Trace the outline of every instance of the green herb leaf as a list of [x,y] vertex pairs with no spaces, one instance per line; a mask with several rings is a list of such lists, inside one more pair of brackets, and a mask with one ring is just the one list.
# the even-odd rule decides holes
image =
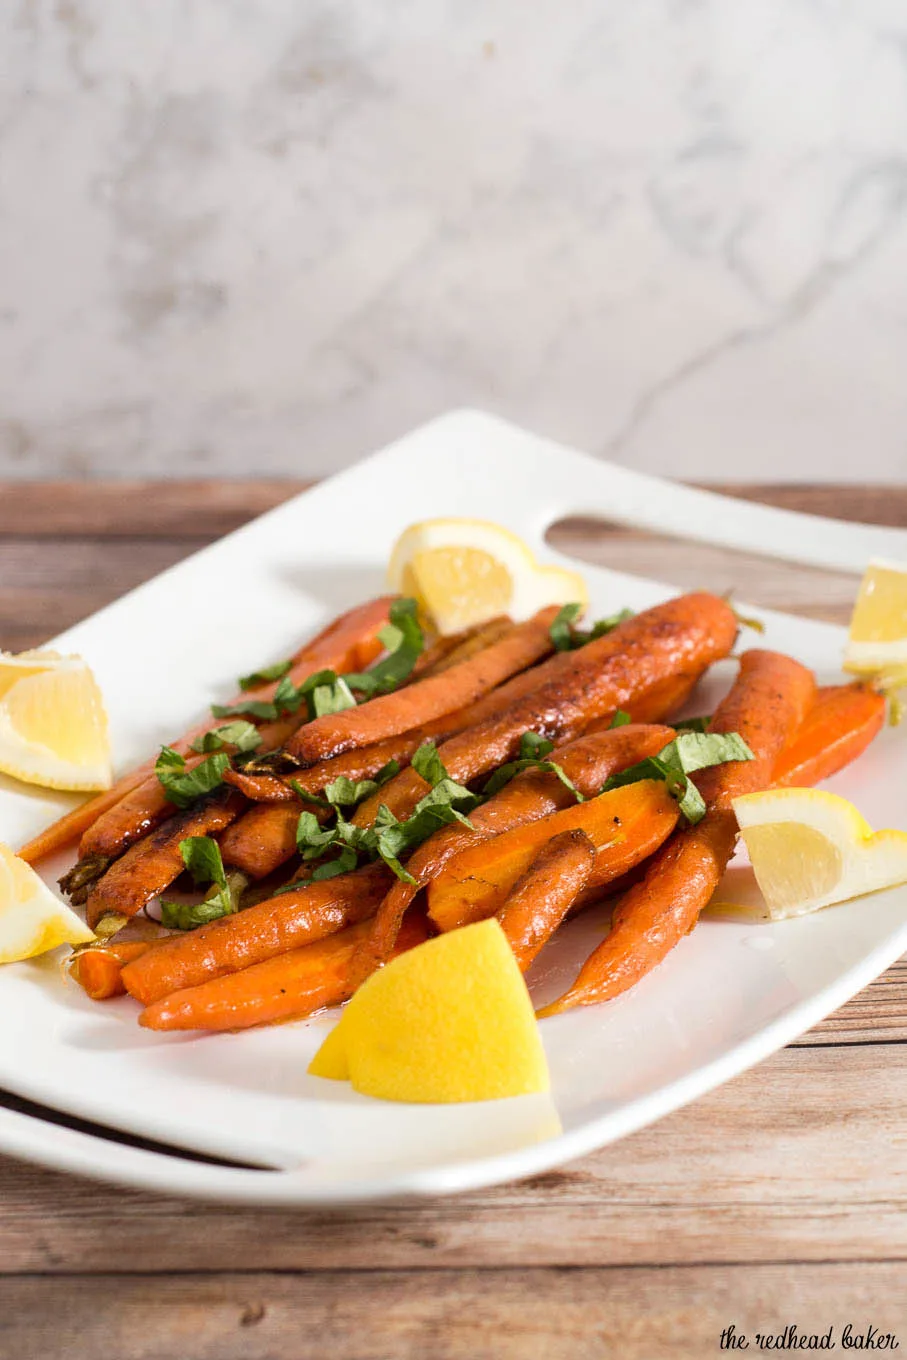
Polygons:
[[610,616],[596,621],[587,633],[577,635],[581,640],[578,645],[583,645],[609,633],[634,616],[634,611],[628,608],[623,608]]
[[205,754],[222,749],[226,746],[234,746],[239,753],[256,750],[262,743],[261,735],[254,725],[246,721],[239,720],[232,723],[225,724],[203,734],[191,744],[191,749],[196,752]]
[[498,792],[518,774],[527,769],[532,768],[555,775],[566,788],[571,792],[579,803],[585,800],[559,764],[544,758],[553,748],[553,743],[532,731],[522,734],[519,758],[500,767],[483,788],[483,797],[490,797]]
[[435,742],[428,740],[423,742],[414,754],[411,761],[411,765],[414,771],[433,787],[450,777],[438,752]]
[[[227,706],[215,704],[211,706],[211,711],[214,716],[220,718],[246,715],[259,718],[264,721],[275,721],[278,717],[296,712],[302,704],[306,688],[315,684],[317,677],[311,677],[298,689],[286,674],[278,683],[272,701],[242,700],[235,704]],[[333,676],[334,672],[320,673]]]
[[711,719],[710,715],[705,715],[674,721],[671,724],[676,731],[692,731],[698,733],[707,733]]
[[684,731],[665,746],[658,756],[647,758],[624,771],[609,778],[602,788],[602,792],[649,778],[664,779],[672,796],[678,800],[681,812],[692,825],[698,822],[706,812],[706,805],[700,793],[688,776],[695,771],[733,761],[754,759],[753,753],[738,733],[703,733]]
[[285,660],[265,667],[248,675],[241,677],[238,682],[241,690],[246,691],[276,680],[279,680],[289,672],[292,666],[292,660]]
[[632,720],[630,714],[624,710],[618,709],[615,712],[609,724],[608,730],[612,730],[630,724]]
[[313,686],[311,680],[306,682],[302,689],[308,704],[310,718],[314,719],[325,715],[338,713],[356,706],[356,701],[344,677],[337,676],[330,672],[331,678]]
[[343,775],[324,788],[324,801],[331,806],[347,808],[354,807],[375,793],[387,782],[400,771],[399,761],[391,760],[374,777],[353,781]]
[[310,860],[318,857],[336,841],[336,833],[334,828],[322,828],[314,813],[304,810],[300,815],[297,824],[296,839],[297,847],[304,860]]
[[349,872],[356,868],[358,861],[357,851],[351,846],[345,846],[341,850],[339,855],[335,858],[317,866],[313,871],[311,877],[311,882],[322,881]]
[[389,611],[390,622],[377,634],[389,653],[366,672],[348,674],[344,677],[349,687],[369,697],[381,693],[389,693],[409,678],[424,647],[423,633],[417,617],[417,600],[410,598],[401,598],[393,602]]
[[185,758],[171,748],[164,746],[155,764],[155,773],[165,792],[167,799],[180,808],[186,808],[197,798],[219,786],[223,781],[224,774],[230,766],[230,757],[225,753],[213,754],[192,769],[187,770]]
[[219,847],[213,837],[188,837],[181,841],[179,847],[183,862],[197,885],[211,883],[216,890],[200,903],[161,902],[161,918],[164,925],[172,929],[189,930],[236,911],[237,905],[230,890]]
[[549,628],[549,636],[557,652],[571,650],[574,645],[572,626],[584,611],[581,603],[573,602],[562,606]]

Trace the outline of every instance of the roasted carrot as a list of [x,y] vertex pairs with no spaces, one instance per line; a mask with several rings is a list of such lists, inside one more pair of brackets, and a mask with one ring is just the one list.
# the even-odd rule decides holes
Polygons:
[[654,968],[694,925],[720,880],[736,844],[737,827],[731,803],[734,797],[770,786],[776,758],[802,722],[815,696],[815,679],[807,669],[789,657],[763,650],[744,652],[737,680],[713,718],[710,731],[739,732],[755,755],[752,761],[734,762],[704,770],[696,781],[708,808],[701,822],[679,832],[654,858],[643,879],[623,898],[615,912],[611,932],[586,961],[571,989],[539,1014],[552,1015],[573,1007],[606,1000],[628,989]]
[[513,628],[499,641],[443,672],[407,686],[397,692],[377,697],[359,706],[319,717],[299,728],[287,744],[288,751],[305,766],[330,758],[352,748],[368,745],[425,724],[474,702],[515,674],[526,669],[554,649],[548,630],[558,611],[555,605],[539,611],[530,621]]
[[[323,667],[344,670],[364,669],[379,653],[382,646],[376,635],[387,622],[391,603],[397,597],[385,596],[355,607],[333,621],[294,655],[290,676],[296,684]],[[90,799],[54,823],[20,849],[19,855],[32,865],[41,861],[83,835],[96,820],[154,774],[155,755],[116,780],[112,788]],[[224,721],[213,717],[204,720],[171,744],[181,754],[188,752],[193,741]],[[276,689],[276,681],[235,698],[271,700]]]
[[[466,785],[516,756],[521,737],[528,729],[564,742],[620,707],[632,709],[635,702],[673,676],[698,676],[731,649],[738,623],[726,601],[703,592],[678,597],[641,613],[598,640],[572,653],[563,653],[541,664],[544,679],[506,708],[441,744],[440,755],[451,776]],[[360,981],[383,962],[410,899],[395,889],[379,910],[370,935],[355,964]],[[382,799],[399,818],[409,814],[425,790],[425,784],[411,769],[403,771],[381,791]],[[376,812],[375,798],[359,808],[354,820],[361,825]]]
[[186,837],[212,835],[230,824],[244,805],[244,800],[234,789],[219,788],[178,813],[129,849],[106,872],[91,889],[86,902],[86,913],[89,926],[94,927],[102,916],[109,911],[133,917],[172,883],[185,869],[178,843]]
[[256,804],[246,809],[221,838],[220,845],[224,863],[238,869],[253,879],[264,878],[290,859],[296,853],[296,833],[301,807],[299,802],[272,804]]
[[[637,701],[657,688],[666,695],[671,676],[700,677],[711,663],[730,652],[738,624],[726,601],[707,593],[684,595],[640,613],[605,636],[572,653],[560,653],[518,678],[523,683],[511,702],[444,742],[439,753],[452,778],[468,785],[516,756],[522,734],[530,729],[557,742],[569,741],[600,719],[608,719],[619,706],[633,714]],[[369,825],[383,800],[400,819],[408,815],[426,791],[426,784],[409,768],[387,784],[375,798],[360,806],[354,820],[359,825]]]
[[[189,1030],[230,1031],[306,1017],[317,1011],[346,1002],[354,990],[349,975],[349,963],[367,925],[352,926],[335,935],[223,977],[173,993],[147,1007],[139,1016],[140,1025],[157,1030]],[[398,954],[421,943],[428,937],[424,919],[414,916],[407,921],[396,946]]]
[[462,662],[468,660],[481,651],[496,643],[514,629],[513,621],[505,614],[445,639],[438,641],[451,643],[444,653],[428,660],[424,666],[415,668],[414,678],[424,678],[441,673]]
[[560,833],[545,844],[515,884],[497,914],[497,918],[510,944],[521,970],[525,972],[546,942],[550,939],[588,883],[596,858],[595,846],[583,830],[577,829]]
[[863,682],[819,688],[815,701],[792,739],[777,758],[772,781],[775,786],[809,786],[828,778],[853,761],[864,751],[883,726],[886,706],[884,697]]
[[195,930],[155,943],[148,952],[124,969],[124,983],[130,994],[146,1005],[169,993],[238,971],[332,934],[372,915],[390,883],[390,871],[382,864],[374,864],[334,878],[307,884],[294,891],[285,892]]
[[429,917],[440,930],[445,932],[495,914],[542,846],[561,831],[583,830],[596,847],[596,859],[587,886],[600,889],[634,867],[660,847],[676,825],[680,809],[662,781],[644,780],[613,790],[500,835],[457,855],[428,886]]
[[[422,886],[439,875],[454,856],[488,839],[573,805],[574,797],[556,774],[530,769],[518,775],[470,815],[470,827],[452,824],[439,830],[414,852],[407,865],[407,873],[416,880],[415,884],[396,880],[376,917],[369,946],[375,958],[384,957],[408,907]],[[595,796],[609,776],[661,750],[674,734],[664,726],[631,724],[622,727],[597,731],[556,748],[551,756],[584,797]]]
[[112,941],[106,945],[86,948],[73,955],[68,964],[70,974],[82,987],[92,1000],[102,1000],[126,993],[121,974],[124,965],[138,958],[151,947],[149,942],[139,942],[119,943]]

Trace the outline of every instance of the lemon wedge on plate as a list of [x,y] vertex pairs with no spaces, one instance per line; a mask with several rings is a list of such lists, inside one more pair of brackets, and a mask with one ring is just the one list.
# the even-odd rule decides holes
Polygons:
[[845,647],[845,670],[861,674],[874,673],[887,668],[907,668],[907,565],[873,558],[869,564],[860,586],[850,625],[848,640]]
[[907,882],[907,832],[895,830],[873,832],[858,810],[847,799],[823,790],[791,788],[745,795],[732,801],[756,880],[763,895],[770,920],[802,915],[871,892]]
[[0,842],[0,963],[16,962],[42,954],[64,943],[75,945],[92,941],[96,937],[76,913],[54,895],[33,869]]
[[14,656],[0,653],[0,771],[24,781],[50,788],[70,790],[97,790],[111,787],[112,775],[107,720],[102,695],[89,667],[79,656],[64,657],[52,651],[35,651]]
[[438,518],[411,525],[398,539],[392,551],[388,571],[389,588],[416,599],[442,635],[451,634],[505,613],[520,621],[547,605],[577,602],[586,607],[589,593],[580,574],[562,567],[539,565],[528,545],[515,534],[495,523],[465,518]]

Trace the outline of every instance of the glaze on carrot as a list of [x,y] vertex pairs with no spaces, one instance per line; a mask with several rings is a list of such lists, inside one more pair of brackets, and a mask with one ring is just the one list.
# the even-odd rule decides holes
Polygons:
[[86,899],[86,913],[89,926],[94,927],[102,916],[110,911],[133,917],[170,885],[185,870],[178,843],[186,837],[214,835],[228,825],[238,814],[244,805],[244,799],[234,790],[222,787],[198,800],[189,808],[179,812],[124,853],[93,886]]
[[779,755],[774,768],[772,782],[774,786],[803,787],[810,786],[830,777],[852,762],[867,748],[884,724],[886,705],[885,698],[863,682],[819,688],[815,701],[792,739]]
[[[296,684],[320,669],[361,670],[371,663],[382,649],[377,634],[388,621],[390,607],[396,596],[386,596],[356,606],[333,621],[294,655],[290,676]],[[83,835],[94,822],[154,774],[156,754],[118,779],[110,789],[90,799],[48,827],[19,850],[18,855],[34,865]],[[211,717],[204,720],[171,744],[181,754],[187,754],[194,740],[225,721]],[[276,689],[275,681],[235,697],[233,703],[245,699],[271,700]]]
[[508,831],[457,855],[428,886],[428,917],[443,933],[494,915],[541,848],[553,837],[564,831],[582,830],[597,850],[587,887],[601,890],[654,853],[663,843],[677,824],[679,809],[663,781],[641,780]]
[[[353,926],[331,937],[252,966],[238,972],[173,993],[147,1007],[139,1016],[139,1023],[146,1028],[165,1031],[184,1030],[235,1031],[309,1016],[322,1009],[344,1003],[353,993],[349,972],[350,961],[367,925]],[[398,954],[421,943],[428,937],[424,919],[414,916],[407,921],[394,950]]]
[[293,803],[257,804],[247,808],[219,840],[224,863],[243,872],[251,879],[264,878],[292,858],[296,851],[296,833],[301,807],[297,801]]
[[704,770],[695,780],[706,802],[707,812],[699,824],[682,829],[654,858],[642,880],[625,895],[615,912],[611,932],[586,961],[571,989],[539,1013],[542,1017],[609,999],[628,989],[654,968],[694,926],[717,886],[735,847],[738,831],[731,803],[736,796],[770,787],[777,757],[796,731],[815,699],[815,682],[811,672],[790,657],[759,649],[743,653],[738,679],[712,719],[711,731],[740,733],[754,754],[753,761],[734,762]]
[[[517,756],[521,735],[530,730],[563,743],[619,707],[629,710],[639,697],[650,693],[672,675],[700,676],[712,662],[728,654],[737,633],[737,620],[726,601],[704,592],[681,596],[639,614],[606,635],[574,652],[559,654],[537,669],[544,674],[540,682],[502,711],[443,743],[439,753],[451,776],[466,785]],[[412,896],[404,893],[400,884],[378,911],[368,940],[359,953],[355,967],[361,981],[384,961]],[[384,787],[381,795],[398,817],[408,815],[426,789],[413,770],[406,770]],[[362,805],[353,819],[361,826],[373,808]]]
[[139,942],[119,943],[112,941],[107,944],[81,950],[68,961],[69,972],[92,1000],[103,1000],[126,993],[122,977],[123,966],[138,958],[150,948],[150,942]]
[[184,934],[175,935],[156,944],[141,957],[124,969],[124,984],[131,995],[146,1005],[172,992],[239,971],[339,931],[372,915],[390,883],[391,873],[383,864],[374,864],[334,878],[306,884]]
[[305,766],[330,758],[352,748],[371,744],[423,725],[476,701],[518,672],[522,671],[553,651],[549,628],[559,610],[555,605],[538,612],[531,620],[512,629],[496,643],[482,649],[475,655],[438,674],[409,685],[396,692],[379,696],[353,708],[316,718],[299,728],[287,744],[287,750]]
[[587,885],[595,863],[596,851],[593,843],[584,831],[577,829],[558,834],[544,845],[515,884],[496,914],[521,969],[524,973],[564,919]]

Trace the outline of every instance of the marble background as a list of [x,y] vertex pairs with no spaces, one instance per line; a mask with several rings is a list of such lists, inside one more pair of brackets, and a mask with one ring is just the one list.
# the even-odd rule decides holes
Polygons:
[[324,474],[450,406],[478,405],[607,457],[658,473],[745,479],[907,479],[907,2],[898,0],[267,0],[6,0],[0,10],[0,469],[2,477],[278,475]]

